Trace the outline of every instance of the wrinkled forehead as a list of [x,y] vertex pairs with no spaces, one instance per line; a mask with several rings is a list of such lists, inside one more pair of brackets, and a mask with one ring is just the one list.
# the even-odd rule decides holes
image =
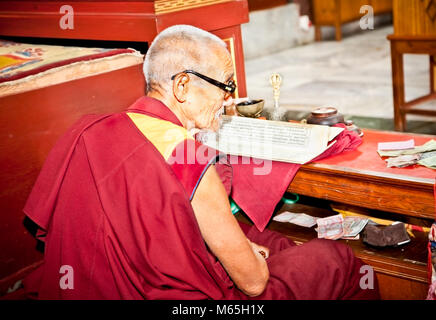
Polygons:
[[[173,37],[162,38],[156,45],[157,52],[164,58],[166,64],[174,68],[173,72],[191,69],[221,81],[228,80],[233,74],[233,65],[231,55],[224,44],[207,38],[177,37]],[[163,59],[156,59],[155,62],[163,63]]]
[[233,64],[232,60],[231,55],[227,49],[223,46],[215,45],[215,47],[211,49],[213,53],[213,59],[209,59],[209,67],[211,68],[211,72],[214,72],[216,76],[224,77],[222,80],[226,80],[233,75]]

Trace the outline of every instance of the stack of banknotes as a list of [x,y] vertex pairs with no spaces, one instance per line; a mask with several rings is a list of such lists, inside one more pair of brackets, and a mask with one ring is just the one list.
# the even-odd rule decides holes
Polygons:
[[[405,149],[397,150],[384,150],[383,147],[379,148],[378,152],[381,157],[389,157],[385,160],[388,167],[397,167],[401,168],[417,164],[420,165],[425,166],[432,169],[436,169],[436,140],[431,140],[423,145]],[[392,145],[396,145],[393,142]]]
[[357,240],[360,238],[360,233],[364,228],[368,222],[368,219],[355,216],[346,216],[345,218],[340,214],[324,218],[318,218],[302,213],[283,212],[272,219],[275,221],[282,222],[286,222],[309,228],[317,225],[316,230],[318,234],[318,238],[322,238],[334,240],[338,239]]
[[364,228],[368,222],[368,219],[364,219],[359,217],[344,217],[340,214],[322,219],[317,219],[317,228],[318,238],[321,238],[335,240],[339,239],[356,240],[360,239],[360,233]]

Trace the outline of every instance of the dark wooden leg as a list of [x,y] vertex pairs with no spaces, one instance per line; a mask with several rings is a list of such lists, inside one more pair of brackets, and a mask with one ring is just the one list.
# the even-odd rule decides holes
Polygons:
[[322,41],[322,37],[321,26],[319,25],[315,25],[315,41]]
[[341,5],[341,0],[335,0],[335,8],[336,12],[335,21],[336,41],[341,41],[342,39],[341,20],[341,10],[342,12]]
[[430,55],[430,93],[435,93],[436,91],[436,84],[435,80],[436,80],[435,76],[436,70],[436,62],[435,60],[436,56],[434,56]]
[[336,37],[336,41],[341,41],[342,39],[342,34],[341,25],[340,23],[336,23],[335,25]]
[[404,79],[403,58],[403,54],[397,51],[396,45],[395,41],[391,41],[391,49],[392,69],[393,91],[394,114],[395,130],[398,131],[405,131],[406,127],[405,114],[402,110],[402,107],[405,103]]

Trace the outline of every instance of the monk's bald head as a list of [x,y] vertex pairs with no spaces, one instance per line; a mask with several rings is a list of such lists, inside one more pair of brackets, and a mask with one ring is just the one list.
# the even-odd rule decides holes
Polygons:
[[[215,76],[220,78],[221,74],[220,61],[223,60],[223,55],[228,55],[225,43],[215,35],[194,27],[186,25],[178,25],[166,29],[159,34],[155,39],[147,52],[144,64],[144,73],[147,84],[147,93],[155,90],[166,91],[170,88],[172,76],[185,70],[193,70],[213,77]],[[199,81],[200,86],[205,84]]]

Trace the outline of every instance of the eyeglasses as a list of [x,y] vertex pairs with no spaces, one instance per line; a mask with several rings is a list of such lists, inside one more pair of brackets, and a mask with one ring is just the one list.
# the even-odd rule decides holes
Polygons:
[[228,94],[232,94],[234,93],[236,89],[236,85],[234,81],[230,80],[227,84],[223,83],[211,78],[192,70],[185,70],[181,72],[172,76],[170,80],[174,80],[177,75],[184,73],[189,73],[193,74],[202,79],[219,88],[226,92]]

